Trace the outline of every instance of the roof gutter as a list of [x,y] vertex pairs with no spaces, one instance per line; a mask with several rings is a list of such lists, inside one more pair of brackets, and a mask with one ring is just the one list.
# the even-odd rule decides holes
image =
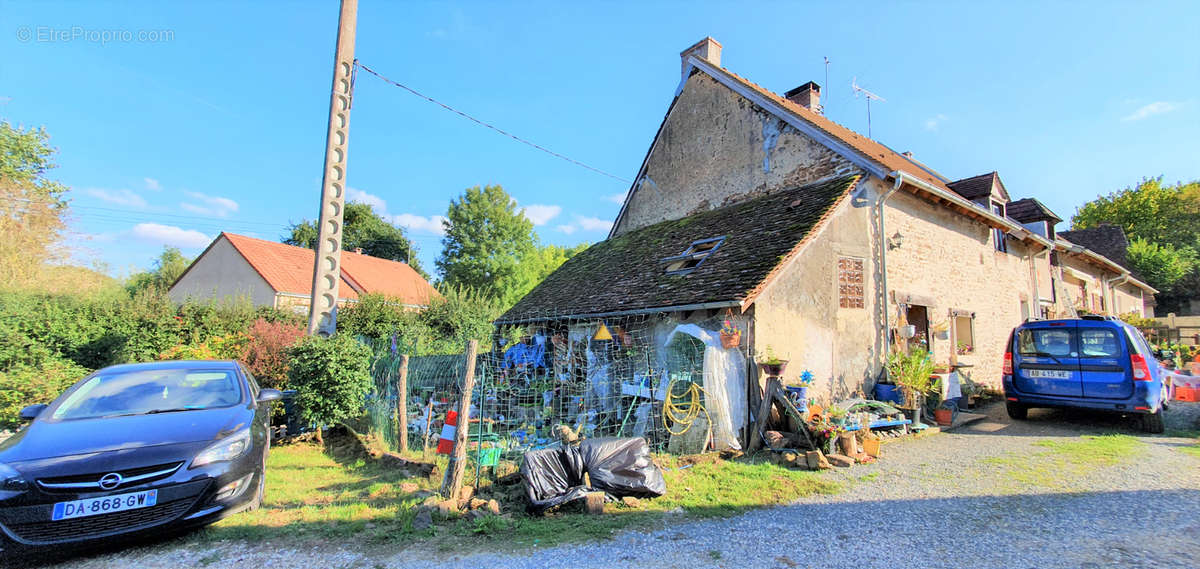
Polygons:
[[497,325],[518,324],[570,319],[577,320],[661,313],[726,308],[741,307],[742,302],[736,301],[726,301],[646,308],[593,313],[565,314],[541,317],[509,319],[497,319],[493,323]]
[[1054,248],[1054,243],[1043,237],[1006,218],[997,215],[992,212],[978,207],[973,203],[951,192],[932,185],[902,170],[896,170],[889,173],[889,176],[896,179],[897,183],[905,182],[962,207],[966,208],[991,222],[1021,240],[1035,242],[1049,249]]

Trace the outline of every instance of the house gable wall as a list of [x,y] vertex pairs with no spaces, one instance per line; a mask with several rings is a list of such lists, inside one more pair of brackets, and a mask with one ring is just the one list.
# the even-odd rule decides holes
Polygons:
[[[795,384],[806,369],[815,376],[809,395],[822,401],[838,400],[859,388],[867,389],[882,363],[879,353],[884,345],[881,329],[877,324],[879,291],[873,241],[872,205],[880,183],[873,178],[859,184],[867,184],[864,201],[846,200],[834,212],[820,231],[762,292],[754,304],[754,349],[762,355],[768,348],[778,357],[789,361],[783,380],[784,384]],[[839,304],[838,262],[841,257],[863,260],[863,308],[842,308]]]
[[275,306],[275,292],[226,238],[221,237],[197,259],[184,275],[169,289],[169,296],[173,301],[181,303],[189,299],[202,300],[217,300],[229,298],[246,297],[256,306]]
[[693,73],[677,98],[650,150],[643,173],[626,204],[612,236],[663,221],[676,219],[776,190],[791,188],[832,176],[858,172],[858,168],[831,150],[794,129],[704,73]]

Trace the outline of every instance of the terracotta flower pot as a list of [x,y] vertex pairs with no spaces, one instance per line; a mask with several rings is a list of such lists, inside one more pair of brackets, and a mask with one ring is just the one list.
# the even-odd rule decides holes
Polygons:
[[953,420],[953,411],[949,409],[939,408],[934,411],[935,420],[939,426],[948,426],[952,424]]
[[736,348],[740,345],[741,333],[739,331],[729,334],[722,332],[720,333],[720,337],[723,348],[728,349]]

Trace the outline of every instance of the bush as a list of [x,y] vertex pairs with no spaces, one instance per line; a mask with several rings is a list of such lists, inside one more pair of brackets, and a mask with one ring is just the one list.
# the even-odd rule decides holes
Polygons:
[[287,349],[304,337],[304,329],[299,324],[259,319],[252,324],[249,331],[249,341],[242,359],[247,368],[263,387],[281,389],[287,381],[288,369],[288,360]]
[[492,321],[503,312],[497,301],[483,295],[459,288],[443,288],[441,297],[432,300],[430,306],[420,311],[405,308],[400,302],[378,295],[364,295],[359,302],[348,306],[338,314],[338,329],[340,333],[364,337],[373,340],[396,340],[398,351],[418,356],[462,353],[467,340],[473,338],[488,346],[494,329]]
[[90,371],[81,367],[68,360],[58,357],[53,357],[35,365],[19,364],[0,372],[0,428],[13,429],[20,426],[19,410],[28,405],[50,402]]
[[330,338],[306,337],[288,350],[289,362],[288,378],[290,387],[298,391],[296,401],[303,420],[320,425],[327,425],[352,419],[364,412],[364,397],[372,385],[370,370],[371,351],[367,347],[349,335],[340,334]]
[[242,360],[246,353],[250,338],[247,334],[237,332],[226,335],[213,337],[198,345],[182,344],[170,348],[159,355],[158,359],[163,360]]

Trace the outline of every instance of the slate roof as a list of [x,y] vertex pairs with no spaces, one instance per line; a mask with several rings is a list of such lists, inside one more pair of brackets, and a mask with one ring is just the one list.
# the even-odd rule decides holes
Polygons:
[[1001,195],[1007,200],[1008,196],[1007,192],[1002,182],[1000,182],[997,172],[994,171],[989,173],[980,175],[951,182],[947,186],[965,199],[973,201],[990,195],[994,184],[999,186]]
[[[358,299],[359,292],[384,294],[407,304],[425,306],[439,293],[408,264],[369,256],[343,250],[340,255],[342,283],[339,287],[339,298]],[[315,252],[310,249],[224,232],[217,239],[226,238],[274,291],[306,295],[311,293]]]
[[1058,232],[1058,236],[1101,255],[1129,270],[1134,277],[1145,282],[1144,278],[1133,269],[1127,257],[1129,242],[1125,233],[1121,227],[1115,225],[1105,224],[1092,228]]
[[1039,221],[1049,220],[1055,223],[1063,221],[1056,214],[1038,200],[1034,198],[1024,198],[1019,200],[1013,201],[1008,203],[1006,209],[1007,216],[1016,221],[1023,223],[1029,223]]
[[[798,249],[799,245],[848,193],[860,177],[848,176],[781,191],[678,219],[640,228],[603,241],[572,257],[497,320],[501,323],[573,316],[583,316],[708,303],[749,300]],[[661,259],[681,255],[694,241],[722,236],[726,239],[695,270],[685,275],[667,275]]]

